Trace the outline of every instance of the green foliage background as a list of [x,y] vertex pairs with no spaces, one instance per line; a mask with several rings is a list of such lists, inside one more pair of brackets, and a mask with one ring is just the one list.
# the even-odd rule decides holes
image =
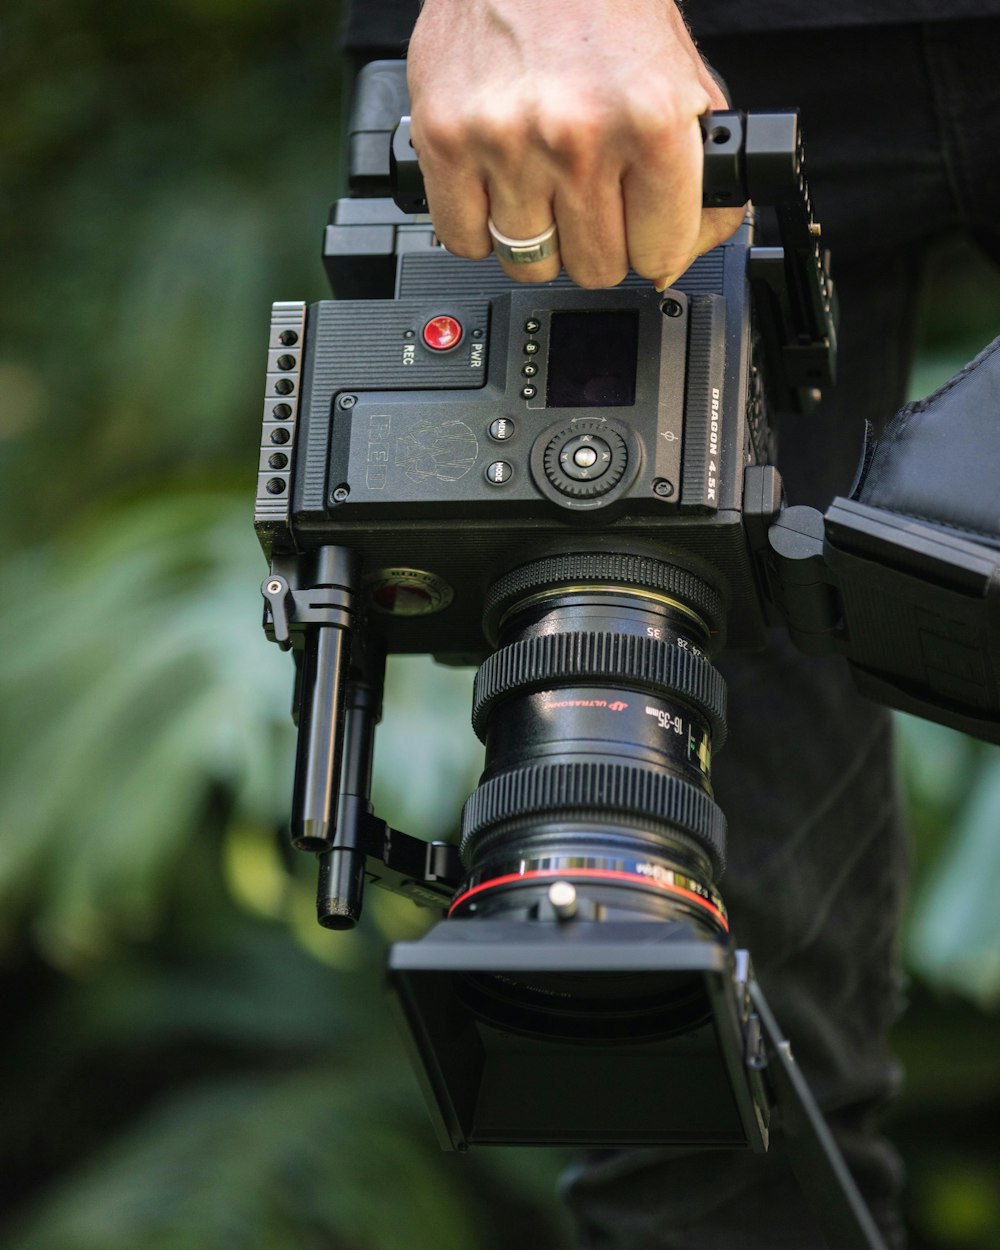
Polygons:
[[[550,1194],[558,1159],[513,1151],[460,1159],[437,1152],[381,991],[381,954],[388,939],[418,932],[425,917],[396,900],[371,898],[363,932],[335,937],[314,925],[312,864],[284,854],[279,836],[290,787],[289,668],[259,632],[261,561],[249,520],[270,300],[324,296],[318,234],[337,187],[341,102],[337,4],[247,0],[150,0],[126,6],[91,0],[8,0],[0,17],[0,237],[5,297],[0,305],[0,514],[4,607],[0,629],[0,984],[3,993],[0,1250],[240,1249],[364,1250],[397,1245],[495,1250],[521,1239],[558,1248],[568,1234]],[[918,722],[901,722],[902,759],[916,830],[915,901],[907,940],[913,1004],[898,1039],[911,1076],[894,1125],[910,1166],[915,1246],[1000,1247],[1000,1174],[992,1127],[1000,1110],[1000,908],[1000,766],[994,751]],[[470,677],[413,660],[392,663],[376,803],[396,824],[443,837],[478,768],[466,724]],[[937,270],[917,391],[944,378],[1000,329],[998,284],[966,253],[947,253]],[[428,697],[452,711],[451,728],[431,742],[417,710]]]

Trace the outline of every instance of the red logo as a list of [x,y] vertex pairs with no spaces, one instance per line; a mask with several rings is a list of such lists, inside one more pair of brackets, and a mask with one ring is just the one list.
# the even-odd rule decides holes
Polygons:
[[550,702],[545,705],[546,710],[566,708],[599,708],[619,712],[626,710],[629,705],[619,700],[609,703],[605,700],[567,700],[563,701]]

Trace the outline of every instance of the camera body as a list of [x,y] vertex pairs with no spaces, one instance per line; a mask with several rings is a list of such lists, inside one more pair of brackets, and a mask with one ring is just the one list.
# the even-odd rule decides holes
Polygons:
[[475,263],[452,256],[439,245],[426,209],[406,117],[390,134],[387,119],[407,101],[399,62],[368,65],[360,81],[350,140],[353,197],[337,201],[325,236],[324,261],[338,300],[274,307],[257,494],[256,530],[275,571],[296,585],[297,565],[281,559],[332,544],[348,547],[361,562],[366,628],[394,650],[472,661],[496,644],[480,619],[491,581],[532,556],[577,550],[644,551],[671,559],[719,588],[726,619],[712,628],[732,646],[760,646],[772,611],[757,557],[781,505],[781,485],[772,466],[768,408],[809,411],[834,376],[837,307],[805,180],[801,139],[796,114],[715,114],[704,126],[704,196],[706,205],[767,204],[780,246],[761,246],[753,213],[733,238],[697,260],[672,290],[660,295],[634,273],[612,291],[582,291],[564,277],[540,286],[512,282],[492,257]]
[[[748,222],[734,239],[698,262],[678,287],[661,295],[637,278],[611,291],[583,291],[564,281],[528,288],[508,280],[495,262],[462,263],[437,246],[402,254],[396,300],[321,301],[303,312],[301,350],[281,349],[289,311],[277,305],[261,454],[257,523],[274,556],[336,542],[351,548],[361,558],[366,627],[383,637],[390,652],[423,652],[471,662],[496,643],[483,632],[483,607],[490,583],[529,556],[575,550],[656,550],[718,585],[726,601],[729,645],[761,645],[766,617],[744,516],[758,508],[771,452],[760,369],[755,353],[749,267],[752,227]],[[286,509],[280,527],[273,518],[278,487]],[[773,511],[777,481],[769,470],[767,507]]]

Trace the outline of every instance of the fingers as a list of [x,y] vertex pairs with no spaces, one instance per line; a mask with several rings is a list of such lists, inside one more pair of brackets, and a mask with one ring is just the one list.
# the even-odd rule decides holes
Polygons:
[[[418,120],[414,115],[413,142],[421,167],[429,209],[439,241],[452,253],[471,259],[484,259],[494,248],[488,225],[491,217],[498,232],[512,240],[527,240],[546,232],[554,220],[552,179],[521,173],[527,166],[520,160],[515,142],[513,160],[500,142],[491,143],[492,131],[482,127],[476,136],[463,142],[453,126],[436,125],[434,116],[425,112]],[[561,271],[558,245],[552,255],[535,263],[514,263],[498,257],[504,270],[517,281],[548,282]],[[511,141],[512,133],[498,124],[495,128],[499,140]]]
[[483,259],[491,253],[492,245],[487,226],[489,203],[482,170],[478,162],[469,161],[470,148],[456,144],[448,126],[437,124],[434,115],[428,111],[427,117],[414,115],[412,122],[411,140],[418,157],[430,213],[438,238],[454,254],[471,259]]
[[648,146],[644,158],[633,162],[623,181],[629,260],[634,271],[651,279],[660,291],[677,280],[697,258],[729,238],[742,224],[746,208],[703,209],[704,144],[697,116],[681,128],[664,126],[659,142]]
[[627,275],[629,264],[621,190],[620,168],[612,167],[602,176],[582,181],[565,181],[555,195],[555,216],[559,228],[563,263],[569,277],[579,286],[596,289],[616,286]]
[[701,228],[695,254],[700,256],[729,239],[743,223],[746,215],[747,205],[736,208],[710,209],[703,210],[701,221]]
[[519,186],[516,176],[499,177],[495,175],[490,179],[487,191],[489,214],[497,231],[511,241],[528,240],[543,234],[556,220],[557,230],[554,252],[549,256],[533,263],[513,262],[508,260],[498,251],[498,260],[505,272],[515,280],[529,282],[547,282],[558,276],[561,268],[560,250],[562,237],[553,202],[551,185],[540,184],[536,179],[529,178]]
[[425,188],[439,240],[454,254],[478,260],[488,256],[494,245],[487,224],[490,217],[499,233],[514,241],[533,239],[557,224],[555,252],[535,263],[516,263],[497,255],[502,268],[513,280],[532,283],[553,281],[563,267],[574,283],[587,288],[613,287],[622,281],[630,268],[662,289],[676,281],[693,261],[729,237],[743,222],[744,209],[702,209],[702,147],[699,128],[693,125],[685,141],[664,152],[660,160],[633,164],[623,172],[613,163],[603,172],[575,178],[564,175],[519,180],[516,171],[464,170],[427,162]]
[[[486,256],[494,245],[486,223],[490,217],[499,233],[513,240],[529,240],[547,231],[554,222],[557,226],[556,249],[551,255],[534,263],[512,262],[497,254],[503,270],[517,282],[551,282],[563,267],[574,282],[588,288],[615,286],[627,275],[629,262],[625,233],[619,166],[614,162],[603,175],[589,170],[571,178],[562,171],[550,169],[544,158],[535,159],[536,173],[525,176],[518,167],[498,161],[480,163],[470,172],[439,159],[432,161],[421,155],[427,198],[439,240],[454,254],[478,260]],[[420,153],[419,138],[414,143]]]
[[703,143],[696,117],[681,130],[664,123],[660,131],[649,129],[641,153],[613,144],[570,159],[563,150],[555,161],[549,150],[536,144],[529,158],[519,160],[517,154],[499,153],[480,143],[476,162],[452,160],[438,149],[431,159],[416,137],[432,217],[441,242],[456,255],[482,260],[494,247],[486,222],[491,216],[497,231],[513,240],[528,240],[557,225],[557,248],[553,254],[535,263],[515,263],[498,256],[502,268],[517,282],[548,282],[563,269],[577,285],[592,288],[611,287],[622,281],[630,267],[661,289],[675,281],[694,260],[730,236],[743,221],[743,209],[702,209]]
[[553,180],[547,193],[538,190],[521,198],[515,180],[491,180],[488,191],[492,220],[499,231],[513,239],[527,239],[543,232],[554,222],[557,228],[558,249],[554,255],[534,264],[511,264],[499,257],[504,271],[517,280],[536,282],[551,281],[564,268],[570,278],[581,287],[600,288],[617,285],[629,271],[618,170],[614,168],[606,178],[567,179]]
[[629,261],[637,273],[659,284],[664,278],[674,279],[688,267],[696,255],[701,228],[703,155],[699,127],[695,121],[678,135],[665,131],[659,143],[650,145],[651,150],[646,160],[633,162],[622,183]]

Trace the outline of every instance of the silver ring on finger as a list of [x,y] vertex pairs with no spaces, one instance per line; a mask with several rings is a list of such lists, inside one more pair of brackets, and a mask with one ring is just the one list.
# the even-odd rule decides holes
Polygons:
[[531,264],[548,258],[558,252],[558,237],[557,226],[555,221],[544,231],[528,239],[515,239],[505,235],[496,228],[492,217],[488,217],[488,230],[493,240],[494,250],[499,259],[511,264]]

